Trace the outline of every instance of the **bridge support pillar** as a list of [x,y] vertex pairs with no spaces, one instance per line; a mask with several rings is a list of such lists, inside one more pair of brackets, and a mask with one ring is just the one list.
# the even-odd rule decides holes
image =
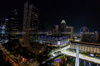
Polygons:
[[73,63],[75,60],[75,58],[73,58]]
[[76,57],[75,66],[79,66],[79,44],[76,44]]
[[84,66],[86,66],[86,61],[82,62],[84,63]]
[[69,58],[72,59],[72,57]]
[[82,60],[79,60],[79,65],[81,61]]
[[91,66],[91,63],[89,63],[89,66]]

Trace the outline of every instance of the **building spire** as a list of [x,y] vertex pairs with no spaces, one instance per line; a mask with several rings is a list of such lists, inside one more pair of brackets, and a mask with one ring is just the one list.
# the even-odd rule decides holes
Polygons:
[[66,24],[65,20],[63,20],[62,19],[61,24],[64,23]]

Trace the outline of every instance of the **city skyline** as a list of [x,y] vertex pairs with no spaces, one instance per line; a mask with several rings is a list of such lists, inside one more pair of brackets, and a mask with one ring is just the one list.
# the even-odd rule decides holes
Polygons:
[[89,0],[64,0],[60,1],[46,0],[40,1],[42,0],[9,0],[11,1],[6,0],[2,0],[0,3],[0,65],[3,66],[100,66],[100,26],[99,28],[100,22],[99,24],[100,18],[100,9],[99,11],[100,4],[95,0],[87,1]]
[[[53,0],[48,1],[44,0],[46,1],[33,0],[30,0],[29,3],[31,3],[39,9],[39,22],[41,27],[42,23],[44,23],[46,29],[52,29],[53,26],[57,24],[60,25],[61,20],[65,20],[67,25],[75,26],[74,27],[74,34],[77,33],[79,33],[79,29],[80,31],[81,27],[86,26],[91,30],[89,31],[95,32],[93,31],[98,31],[100,32],[99,24],[100,26],[99,19],[100,15],[99,10],[99,6],[100,6],[98,2],[99,1],[85,1],[87,0],[81,1],[77,0],[77,1],[70,0],[64,1],[66,0],[60,1],[51,1]],[[20,0],[15,1],[17,0],[12,0],[11,2],[6,0],[4,0],[0,2],[0,17],[4,16],[6,17],[8,12],[12,10],[12,9],[16,9],[18,10],[19,18],[19,22],[21,25],[20,24],[20,28],[23,23],[20,22],[23,22],[23,11],[24,3],[28,1],[29,0],[25,0],[19,1]]]

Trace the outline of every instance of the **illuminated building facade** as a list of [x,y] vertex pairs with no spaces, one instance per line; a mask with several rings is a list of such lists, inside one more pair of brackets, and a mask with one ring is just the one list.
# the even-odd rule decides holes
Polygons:
[[30,6],[27,1],[24,5],[24,12],[23,25],[23,32],[25,32],[25,34],[23,34],[23,38],[25,43],[28,44],[30,43],[28,42],[33,42],[37,41],[38,37],[37,33],[38,29],[38,9],[34,6],[31,4]]
[[[29,26],[30,30],[29,32],[30,34],[30,41],[32,42],[36,42],[38,39],[38,33],[37,35],[38,29],[38,22],[39,24],[38,17],[38,9],[32,5],[30,5],[29,7],[29,11],[30,15],[29,13],[30,17],[28,18],[32,18],[30,20],[30,28]],[[34,33],[36,34],[33,34]]]
[[61,23],[60,32],[61,30],[61,35],[64,35],[70,37],[68,38],[73,38],[73,27],[71,26],[66,25],[66,24],[65,20],[62,20]]
[[67,26],[66,29],[66,36],[70,37],[68,38],[73,38],[73,27],[71,26]]
[[63,20],[61,21],[60,30],[61,32],[65,32],[66,30],[66,24],[65,20]]
[[[86,44],[88,45],[84,44],[80,44],[79,47],[79,51],[83,51],[92,53],[96,53],[100,54],[100,47],[99,46],[95,46],[95,43],[94,45],[90,45]],[[76,49],[76,44],[73,43],[70,45],[70,49]]]
[[98,38],[99,38],[98,33],[92,32],[87,33],[89,32],[84,32],[86,33],[81,33],[81,41],[84,42],[97,42]]
[[81,35],[80,33],[81,37],[81,41],[84,42],[97,42],[97,41],[99,37],[97,31],[93,32],[89,32],[89,29],[85,26],[83,26],[80,30]]
[[38,42],[43,43],[45,43],[55,45],[63,45],[69,42],[69,40],[67,36],[52,36],[40,35],[38,38]]
[[8,37],[8,34],[10,33],[8,33],[10,30],[9,26],[10,27],[9,23],[9,19],[7,18],[5,18],[6,30],[5,28],[6,32],[6,36]]
[[[12,11],[9,13],[9,21],[8,22],[6,21],[6,34],[11,42],[12,40],[14,40],[14,39],[18,39],[18,34],[17,33],[18,32],[18,15],[17,15],[17,10],[15,9],[14,11]],[[6,20],[6,19],[5,20]]]
[[58,35],[59,33],[59,26],[57,25],[55,25],[53,31],[52,35],[53,34],[54,35]]

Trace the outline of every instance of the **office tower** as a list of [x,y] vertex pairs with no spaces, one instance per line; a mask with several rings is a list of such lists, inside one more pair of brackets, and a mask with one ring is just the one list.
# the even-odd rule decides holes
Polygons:
[[61,32],[65,32],[66,30],[66,24],[65,20],[62,20],[61,23],[60,29],[61,27],[60,31],[61,29]]
[[6,28],[5,27],[6,32],[6,36],[7,38],[9,33],[8,33],[10,30],[9,19],[7,18],[5,18],[5,22]]
[[24,10],[23,23],[23,30],[24,34],[23,32],[22,37],[24,39],[24,43],[28,45],[29,43],[28,35],[29,33],[28,26],[27,22],[28,24],[28,2],[24,4]]
[[23,32],[25,32],[25,34],[23,34],[23,38],[26,45],[27,43],[27,46],[30,42],[34,42],[37,41],[38,37],[37,35],[38,27],[38,9],[34,6],[32,4],[30,5],[29,6],[27,1],[24,5],[24,12],[23,25]]
[[66,25],[66,24],[65,20],[62,20],[61,23],[61,28],[60,32],[61,30],[61,35],[68,36],[68,38],[73,38],[73,27],[71,26]]
[[84,42],[97,42],[98,38],[98,34],[96,30],[96,32],[89,32],[89,29],[85,26],[83,26],[80,30],[81,37],[81,41]]
[[30,41],[33,42],[37,42],[38,38],[38,33],[37,35],[38,29],[38,9],[32,5],[30,5],[29,8],[29,24],[27,24],[31,26],[29,26],[30,30],[29,32],[30,34]]
[[66,26],[66,36],[70,37],[68,38],[73,38],[73,29],[75,29],[71,26]]
[[6,25],[6,34],[8,34],[8,37],[10,41],[15,40],[13,39],[18,39],[18,33],[17,35],[18,29],[18,19],[17,10],[15,8],[15,10],[10,12],[9,15],[9,20]]
[[52,35],[53,34],[54,35],[58,35],[59,33],[59,26],[57,25],[55,25],[53,31]]

